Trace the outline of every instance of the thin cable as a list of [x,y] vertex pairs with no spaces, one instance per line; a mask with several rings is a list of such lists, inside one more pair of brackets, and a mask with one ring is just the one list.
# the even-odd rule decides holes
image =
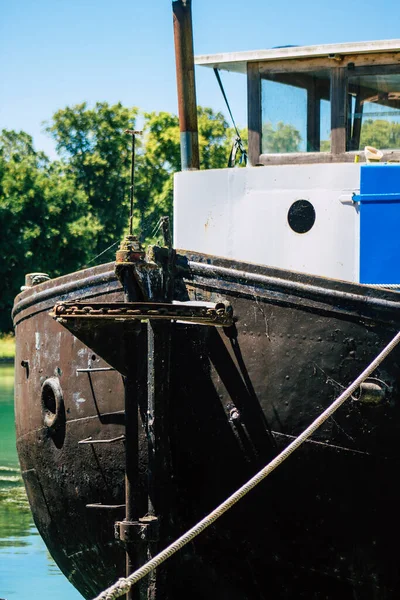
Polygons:
[[230,106],[228,102],[227,97],[225,93],[219,73],[218,69],[215,66],[213,69],[219,85],[222,94],[229,112],[236,134],[238,138],[241,138],[239,131],[237,127],[231,111]]
[[244,162],[245,166],[247,163],[247,153],[245,148],[239,131],[237,127],[226,95],[218,69],[214,67],[214,72],[229,113],[236,133],[236,139],[232,147],[228,162],[228,167],[231,167],[235,166],[236,154],[238,148],[241,153],[241,157],[239,163]]
[[85,264],[86,265],[81,266],[78,270],[81,270],[85,268],[93,262],[98,258],[104,254],[109,250],[121,242],[117,241],[116,241],[107,248],[100,253]]
[[139,581],[191,541],[219,518],[262,481],[288,458],[294,452],[351,396],[361,384],[380,364],[400,342],[400,331],[395,336],[348,388],[304,431],[267,465],[212,512],[174,542],[126,578],[120,578],[116,583],[96,597],[94,600],[114,600],[126,593]]

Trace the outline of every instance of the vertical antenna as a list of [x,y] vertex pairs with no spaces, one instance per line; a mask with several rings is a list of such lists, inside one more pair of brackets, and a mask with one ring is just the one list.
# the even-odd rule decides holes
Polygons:
[[129,226],[129,235],[133,235],[133,220],[134,198],[134,179],[135,157],[135,135],[141,135],[143,131],[130,130],[128,129],[123,132],[132,136],[131,164],[130,190],[130,203]]

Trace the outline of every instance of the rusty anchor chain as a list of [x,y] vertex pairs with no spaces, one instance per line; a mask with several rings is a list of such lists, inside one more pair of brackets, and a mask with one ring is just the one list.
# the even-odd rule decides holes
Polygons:
[[164,320],[185,322],[203,325],[226,327],[233,325],[234,319],[232,306],[225,302],[217,302],[214,306],[185,304],[140,302],[112,303],[91,303],[63,302],[55,305],[50,314],[55,320],[76,318],[83,319],[107,319],[130,320]]

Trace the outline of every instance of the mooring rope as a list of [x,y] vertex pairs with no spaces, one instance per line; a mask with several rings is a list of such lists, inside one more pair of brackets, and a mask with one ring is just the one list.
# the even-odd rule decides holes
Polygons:
[[372,283],[364,284],[364,283],[360,285],[364,285],[378,288],[384,288],[396,290],[400,288],[400,284],[382,284]]
[[279,466],[313,434],[356,390],[360,385],[380,364],[397,345],[400,341],[400,331],[343,393],[292,442],[268,464],[251,479],[235,492],[218,507],[170,545],[126,578],[120,578],[117,582],[97,596],[94,600],[115,600],[128,592],[134,585],[200,534],[260,483]]

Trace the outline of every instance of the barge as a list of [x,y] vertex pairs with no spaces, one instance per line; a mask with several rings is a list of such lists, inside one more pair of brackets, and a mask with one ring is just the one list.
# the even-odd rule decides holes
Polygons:
[[[114,262],[45,281],[33,276],[15,301],[13,316],[16,335],[16,412],[17,444],[21,468],[35,523],[56,563],[85,598],[91,599],[121,576],[132,572],[211,511],[291,442],[350,384],[400,329],[400,281],[398,228],[400,221],[400,157],[397,130],[400,126],[400,40],[281,49],[197,57],[197,65],[243,73],[248,85],[248,167],[199,171],[190,1],[177,0],[174,9],[183,170],[175,175],[173,241],[166,220],[163,224],[164,244],[143,250],[133,232],[124,239]],[[400,463],[400,351],[395,348],[351,398],[284,464],[211,527],[126,594],[127,598],[215,600],[260,600],[268,597],[281,598],[385,600],[399,598],[400,584],[396,547],[400,532],[397,511],[400,496],[393,478]],[[382,148],[380,164],[367,164],[363,143],[373,128],[371,123],[390,130],[389,148]]]

